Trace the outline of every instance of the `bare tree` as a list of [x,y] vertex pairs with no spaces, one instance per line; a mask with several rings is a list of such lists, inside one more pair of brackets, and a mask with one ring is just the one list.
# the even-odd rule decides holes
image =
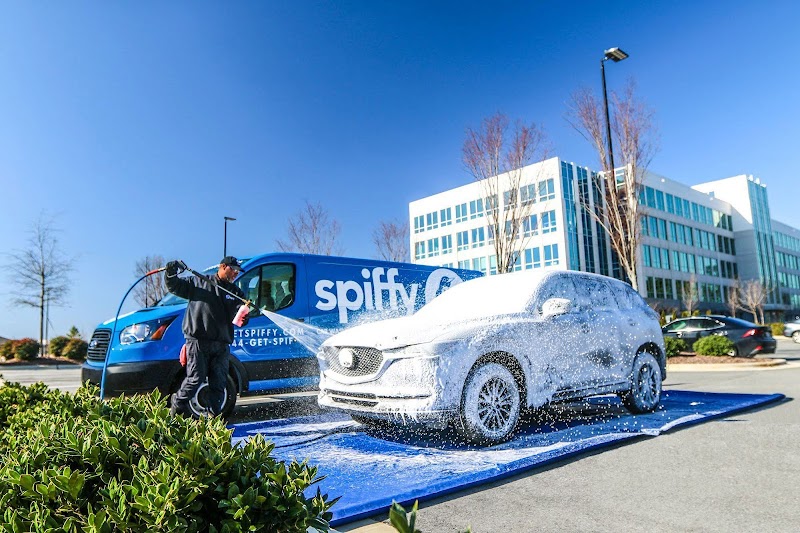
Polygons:
[[[509,118],[500,112],[483,120],[479,132],[468,127],[462,151],[462,160],[469,173],[483,186],[484,206],[490,233],[489,238],[493,243],[499,274],[511,271],[525,245],[524,235],[521,230],[524,219],[530,215],[534,203],[520,200],[520,187],[524,185],[525,167],[535,160],[545,160],[547,152],[545,134],[534,124],[526,125],[519,121],[515,123],[511,132]],[[498,205],[502,194],[504,206]]]
[[677,281],[682,284],[681,301],[685,308],[689,316],[691,317],[699,302],[699,296],[696,276],[693,273],[688,281]]
[[394,261],[407,262],[409,259],[409,228],[407,224],[396,221],[389,222],[381,221],[378,227],[373,231],[373,241],[380,258],[389,261]]
[[277,239],[276,243],[279,249],[285,252],[295,252],[325,255],[342,254],[342,249],[338,242],[340,231],[339,222],[331,218],[327,210],[320,203],[312,204],[306,201],[304,209],[300,210],[289,222],[287,231],[288,235],[288,241]]
[[753,320],[760,324],[764,324],[764,304],[767,302],[768,290],[760,280],[754,279],[750,280],[746,280],[742,285],[739,302],[742,308],[750,312],[753,316]]
[[741,288],[739,280],[735,279],[733,283],[729,288],[726,303],[732,317],[736,317],[736,313],[741,307],[740,303],[741,297]]
[[44,336],[45,318],[45,310],[52,306],[64,305],[70,284],[69,274],[73,268],[73,260],[63,255],[56,237],[57,231],[52,218],[46,218],[42,213],[29,231],[28,248],[7,254],[9,260],[6,266],[14,285],[17,289],[12,292],[14,304],[32,307],[39,310],[39,332],[40,354],[44,354],[46,349]]
[[612,137],[619,156],[615,165],[619,168],[618,172],[610,168],[605,131],[605,121],[602,102],[588,89],[584,88],[573,93],[566,119],[597,151],[603,174],[605,193],[605,209],[596,211],[583,206],[609,235],[612,249],[616,252],[622,268],[633,286],[638,289],[637,258],[640,242],[640,217],[639,194],[648,167],[656,151],[655,130],[652,111],[641,103],[635,95],[635,84],[630,80],[621,95],[612,91],[610,100]]
[[[135,287],[133,292],[134,300],[140,305],[146,308],[151,307],[159,301],[167,294],[167,290],[163,275],[149,275],[139,284]],[[143,259],[137,261],[135,265],[134,274],[137,278],[151,271],[164,266],[165,261],[162,255],[155,255],[153,256],[147,256]]]

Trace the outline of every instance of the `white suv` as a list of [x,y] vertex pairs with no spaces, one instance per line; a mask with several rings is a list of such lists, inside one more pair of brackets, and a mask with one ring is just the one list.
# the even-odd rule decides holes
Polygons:
[[647,412],[659,405],[666,364],[663,338],[657,315],[628,284],[607,277],[571,271],[526,271],[470,280],[453,287],[411,316],[365,324],[344,331],[326,340],[318,355],[321,371],[319,405],[345,410],[363,424],[416,421],[440,426],[450,421],[468,440],[481,443],[495,443],[510,437],[517,425],[522,408],[536,408],[553,401],[570,400],[601,394],[617,393],[632,412]]

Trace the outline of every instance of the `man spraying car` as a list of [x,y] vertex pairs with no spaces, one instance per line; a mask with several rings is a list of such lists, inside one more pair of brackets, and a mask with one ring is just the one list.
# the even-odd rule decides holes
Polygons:
[[[188,268],[182,261],[170,261],[166,266],[166,287],[172,293],[189,301],[183,321],[182,328],[186,342],[186,376],[177,392],[172,397],[170,414],[193,415],[188,403],[208,377],[208,407],[213,415],[219,415],[224,401],[225,386],[229,369],[230,345],[233,340],[233,320],[240,326],[247,323],[245,298],[243,292],[232,282],[241,270],[237,259],[230,255],[222,259],[215,275],[210,278],[198,275],[184,279],[177,275]],[[243,306],[246,312],[240,312]]]

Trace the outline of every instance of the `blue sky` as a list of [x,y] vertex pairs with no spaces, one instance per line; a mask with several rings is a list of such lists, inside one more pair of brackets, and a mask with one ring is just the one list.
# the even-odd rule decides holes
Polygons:
[[[228,225],[228,251],[242,257],[275,250],[275,240],[286,236],[287,220],[308,201],[322,202],[342,226],[341,241],[347,256],[374,257],[371,233],[382,220],[407,220],[407,202],[472,181],[459,160],[465,130],[497,111],[544,127],[556,156],[596,168],[596,154],[563,119],[569,94],[584,85],[600,91],[599,61],[605,48],[620,46],[631,58],[607,68],[609,88],[622,88],[628,77],[637,80],[640,97],[655,110],[661,147],[650,169],[677,181],[693,183],[748,173],[767,183],[773,217],[800,228],[794,190],[800,165],[798,93],[800,45],[795,37],[800,8],[792,1],[556,2],[375,2],[312,2],[295,0],[256,2],[2,2],[0,10],[0,254],[25,247],[26,230],[42,211],[55,218],[63,251],[76,258],[68,307],[51,310],[52,334],[63,334],[73,323],[88,337],[97,323],[111,316],[132,281],[135,262],[149,254],[182,259],[198,269],[222,257],[223,215],[238,218]],[[0,277],[0,335],[14,338],[38,335],[37,312],[9,304],[13,278]]]

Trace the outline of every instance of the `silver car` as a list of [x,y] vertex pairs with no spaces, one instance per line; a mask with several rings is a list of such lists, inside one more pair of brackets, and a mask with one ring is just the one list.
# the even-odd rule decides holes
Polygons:
[[652,411],[659,404],[666,367],[664,343],[658,317],[629,285],[609,277],[570,271],[526,271],[469,280],[451,288],[411,316],[366,324],[343,331],[326,340],[318,354],[321,370],[319,405],[347,411],[355,420],[368,424],[418,422],[441,427],[449,421],[470,441],[488,444],[508,439],[515,430],[522,408],[536,408],[551,402],[611,393],[620,395],[628,409],[636,413]]

